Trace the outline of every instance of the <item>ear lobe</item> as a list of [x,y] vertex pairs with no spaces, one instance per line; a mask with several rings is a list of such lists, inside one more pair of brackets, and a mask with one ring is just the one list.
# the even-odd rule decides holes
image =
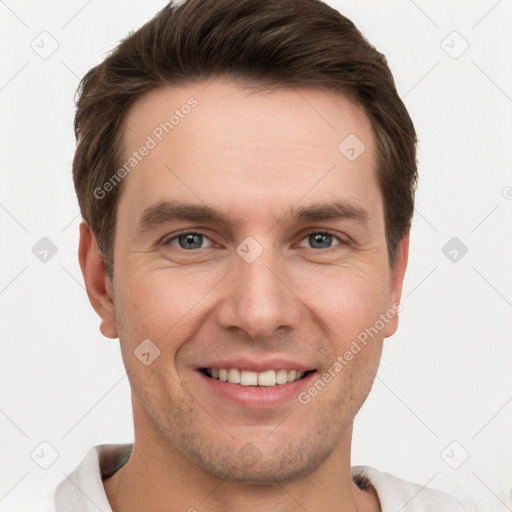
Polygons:
[[113,293],[111,283],[106,271],[104,263],[96,242],[95,237],[86,221],[82,221],[80,225],[80,238],[78,256],[88,296],[91,304],[101,319],[100,330],[103,335],[109,338],[117,338],[118,336],[115,318],[115,308],[113,298]]
[[398,327],[398,306],[400,303],[404,278],[408,262],[410,234],[409,231],[401,240],[397,247],[395,261],[391,276],[391,285],[388,306],[390,312],[389,316],[392,317],[384,329],[384,338],[388,337],[394,334]]

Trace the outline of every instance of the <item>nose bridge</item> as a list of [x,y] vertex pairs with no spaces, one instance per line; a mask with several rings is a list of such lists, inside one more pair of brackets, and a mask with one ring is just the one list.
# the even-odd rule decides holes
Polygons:
[[250,337],[268,337],[277,329],[286,327],[291,328],[296,327],[299,316],[299,307],[298,300],[287,284],[283,262],[270,245],[264,247],[253,239],[245,239],[237,248],[237,256],[234,261],[229,281],[218,316],[218,321],[224,328],[233,329],[238,328],[244,330]]

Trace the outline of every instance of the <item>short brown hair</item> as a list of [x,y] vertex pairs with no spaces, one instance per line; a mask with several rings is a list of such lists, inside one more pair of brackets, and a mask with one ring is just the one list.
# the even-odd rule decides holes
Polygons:
[[104,185],[120,166],[123,150],[123,126],[128,110],[144,93],[165,86],[179,86],[219,76],[229,77],[248,86],[266,88],[312,87],[335,91],[345,95],[362,107],[372,123],[377,143],[378,159],[377,176],[383,199],[389,264],[394,265],[397,245],[410,229],[417,181],[416,133],[409,115],[397,92],[386,58],[369,43],[351,21],[320,0],[186,0],[181,4],[170,3],[146,24],[123,40],[105,60],[86,74],[79,85],[75,123],[77,145],[73,163],[73,178],[82,215],[93,231],[104,260],[109,278],[113,277],[113,247],[116,219],[116,209],[122,189],[122,182],[99,200],[95,191]]

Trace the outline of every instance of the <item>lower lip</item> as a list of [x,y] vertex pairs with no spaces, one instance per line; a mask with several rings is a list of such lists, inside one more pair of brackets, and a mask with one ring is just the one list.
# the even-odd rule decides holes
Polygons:
[[200,371],[196,371],[212,392],[242,407],[252,409],[269,408],[281,406],[294,399],[298,401],[298,397],[301,391],[308,387],[316,372],[312,372],[299,380],[284,384],[278,384],[274,386],[245,386],[238,384],[233,384],[206,376]]

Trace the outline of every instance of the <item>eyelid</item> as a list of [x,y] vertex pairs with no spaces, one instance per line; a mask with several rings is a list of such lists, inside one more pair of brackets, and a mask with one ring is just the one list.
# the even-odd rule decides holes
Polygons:
[[[332,236],[338,240],[340,245],[348,245],[350,242],[349,238],[345,235],[345,240],[342,236],[342,234],[328,229],[321,229],[315,228],[308,231],[301,235],[299,242],[301,242],[305,239],[311,235],[316,234],[327,234]],[[324,252],[334,248],[335,246],[324,249]],[[316,249],[314,250],[318,252],[320,250]]]
[[[340,233],[327,229],[312,228],[312,229],[302,233],[299,239],[299,243],[306,239],[309,236],[313,234],[328,234],[337,239],[339,243],[335,246],[325,249],[324,252],[334,248],[338,245],[349,245],[350,243],[349,237],[343,238]],[[189,229],[176,233],[164,238],[162,243],[165,245],[171,245],[170,242],[182,236],[189,234],[198,234],[209,240],[211,243],[210,247],[220,245],[215,242],[212,239],[209,235],[200,229],[192,230]],[[194,249],[195,252],[208,247],[202,247],[201,249]],[[310,248],[318,252],[318,249]],[[186,250],[181,248],[179,249]]]
[[[218,245],[211,238],[208,234],[199,229],[195,230],[189,230],[185,230],[181,232],[175,233],[170,236],[164,237],[162,241],[163,245],[171,245],[171,242],[177,239],[182,236],[189,234],[194,234],[201,235],[210,241],[212,246]],[[180,247],[178,249],[186,250]],[[208,247],[202,247],[201,249],[204,249]],[[195,249],[195,251],[201,250],[199,249]],[[187,251],[190,252],[192,251]]]

